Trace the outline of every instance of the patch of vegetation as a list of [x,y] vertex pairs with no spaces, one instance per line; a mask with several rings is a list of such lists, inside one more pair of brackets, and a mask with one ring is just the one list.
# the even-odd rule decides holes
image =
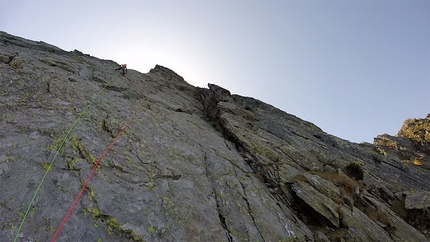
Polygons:
[[97,163],[97,160],[93,154],[89,153],[88,152],[88,157],[90,162],[94,165]]
[[67,165],[68,169],[72,170],[76,170],[75,164],[76,165],[79,161],[80,160],[76,157],[74,158],[73,158],[71,162],[67,163]]
[[48,231],[55,232],[55,228],[54,228],[51,226],[49,226],[49,228],[48,226],[46,230]]
[[339,188],[340,196],[338,197],[330,197],[333,201],[341,206],[344,204],[351,208],[351,213],[354,207],[359,199],[360,193],[364,188],[356,181],[345,174],[341,173],[332,173],[312,172],[312,174],[317,175],[326,180],[331,182]]
[[87,186],[86,187],[85,189],[89,190],[88,191],[88,197],[90,200],[94,200],[95,198],[95,193],[94,189],[90,188],[92,187]]
[[347,229],[339,229],[341,230],[336,230],[332,232],[329,233],[328,236],[331,242],[332,241],[346,241],[345,239],[347,238],[348,234]]
[[151,233],[155,233],[156,231],[156,230],[153,225],[152,225],[148,227],[148,231]]
[[320,176],[320,177],[329,181],[336,185],[341,189],[342,189],[349,194],[353,194],[355,193],[357,188],[361,189],[361,185],[347,175],[340,173],[328,173],[316,172],[312,172],[312,174],[314,174]]
[[5,221],[2,228],[4,229],[10,227],[13,231],[15,228],[15,226],[17,219],[15,218],[10,220]]
[[307,177],[306,176],[302,174],[300,174],[296,175],[293,179],[293,181],[299,181],[307,183],[307,184],[311,184]]
[[144,183],[144,184],[148,190],[153,190],[156,186],[156,185],[152,180],[148,180],[150,181]]
[[71,143],[71,145],[73,149],[74,150],[80,154],[80,156],[91,164],[94,165],[96,164],[97,160],[92,154],[85,149],[83,143],[79,141],[77,137],[75,136],[71,136],[69,139]]
[[13,156],[12,156],[6,156],[6,160],[4,161],[9,162],[15,159],[14,158]]
[[107,234],[111,234],[118,233],[123,236],[135,242],[144,242],[142,236],[140,236],[134,233],[134,231],[130,230],[124,230],[116,218],[110,217],[112,218],[107,219],[106,224],[107,222],[108,227],[106,230]]
[[370,206],[366,206],[363,210],[364,213],[371,219],[376,222],[384,228],[387,228],[392,227],[391,223],[386,213],[374,207]]
[[46,170],[49,171],[53,170],[52,169],[51,165],[49,164],[51,163],[47,163],[43,162],[45,163],[41,163],[41,167]]
[[173,202],[169,197],[165,196],[162,197],[163,203],[163,205],[168,209],[172,208],[175,204]]
[[2,122],[6,123],[10,123],[14,124],[16,123],[15,118],[14,116],[6,114],[5,112],[2,116]]
[[78,152],[83,156],[82,152],[83,154],[85,151],[83,146],[82,143],[81,144],[76,136],[71,136],[69,139],[71,143],[72,148],[76,151]]
[[84,211],[84,215],[87,216],[88,212],[94,220],[96,220],[100,214],[100,210],[97,208],[84,208],[83,211]]
[[355,180],[360,181],[358,180],[363,180],[364,176],[364,172],[360,165],[359,165],[355,163],[351,163],[344,168],[344,172],[349,176],[354,178]]

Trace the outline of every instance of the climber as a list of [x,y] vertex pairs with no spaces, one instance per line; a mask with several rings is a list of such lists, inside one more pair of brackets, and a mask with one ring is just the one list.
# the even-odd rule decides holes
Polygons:
[[126,74],[127,72],[127,65],[125,64],[121,64],[121,66],[119,68],[115,69],[115,71],[123,69],[122,70],[122,74]]

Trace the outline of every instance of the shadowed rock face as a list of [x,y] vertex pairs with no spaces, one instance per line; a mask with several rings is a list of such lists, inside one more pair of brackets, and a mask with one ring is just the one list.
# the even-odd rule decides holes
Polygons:
[[[191,86],[180,76],[167,68],[158,65],[146,75],[130,69],[127,76],[132,82],[114,71],[119,64],[86,55],[78,51],[68,52],[44,43],[26,40],[0,31],[0,241],[13,241],[29,204],[47,169],[48,173],[26,217],[17,241],[49,241],[65,216],[98,158],[119,133],[137,109],[136,115],[124,133],[104,157],[60,234],[57,241],[429,241],[430,172],[428,165],[430,145],[426,138],[429,131],[424,124],[429,119],[416,119],[406,123],[396,137],[385,135],[376,137],[375,144],[355,144],[327,134],[315,125],[253,98],[235,95],[212,83],[208,89]],[[64,144],[55,158],[56,152],[64,140]],[[48,166],[55,156],[53,167]],[[80,120],[72,126],[84,110]]]

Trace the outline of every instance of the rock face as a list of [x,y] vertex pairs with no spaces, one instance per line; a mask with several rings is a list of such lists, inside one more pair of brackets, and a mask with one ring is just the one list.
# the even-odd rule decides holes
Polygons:
[[415,165],[420,166],[425,169],[430,170],[430,114],[424,119],[410,119],[406,120],[398,133],[396,137],[391,136],[386,134],[378,136],[375,140],[375,144],[382,153],[394,153],[404,163],[411,163]]
[[126,77],[116,73],[117,63],[96,58],[77,51],[67,52],[46,43],[26,40],[0,31],[0,241],[47,241],[51,240],[98,159],[127,124],[127,128],[104,156],[84,192],[58,236],[57,241],[428,241],[430,228],[429,118],[408,120],[396,137],[386,135],[378,136],[373,144],[355,144],[327,134],[315,125],[253,98],[234,95],[217,85],[209,84],[208,89],[191,86],[180,76],[167,68],[158,65],[146,75],[130,69]]

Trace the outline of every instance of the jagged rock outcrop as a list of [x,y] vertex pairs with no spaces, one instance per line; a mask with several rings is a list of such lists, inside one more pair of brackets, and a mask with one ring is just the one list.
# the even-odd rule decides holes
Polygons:
[[[59,235],[58,241],[428,241],[430,228],[429,202],[430,174],[427,164],[429,155],[428,130],[420,122],[406,123],[397,137],[385,135],[375,139],[375,144],[355,144],[327,134],[313,124],[252,98],[235,95],[212,83],[208,89],[191,86],[180,76],[169,69],[158,65],[146,75],[130,69],[126,77],[116,73],[117,63],[96,58],[77,51],[68,52],[42,42],[33,42],[0,31],[0,241],[13,241],[25,216],[25,220],[16,241],[47,241],[51,239],[91,171],[97,159],[117,136],[130,118],[134,118],[124,133],[106,154]],[[26,210],[36,190],[39,190],[27,215]],[[38,188],[46,170],[49,170],[42,185]],[[386,140],[398,143],[394,146]]]
[[430,113],[425,119],[409,119],[405,121],[397,136],[391,136],[387,134],[381,135],[375,138],[375,144],[382,153],[391,153],[399,157],[402,163],[411,163],[415,165],[420,166],[425,169],[430,170]]

